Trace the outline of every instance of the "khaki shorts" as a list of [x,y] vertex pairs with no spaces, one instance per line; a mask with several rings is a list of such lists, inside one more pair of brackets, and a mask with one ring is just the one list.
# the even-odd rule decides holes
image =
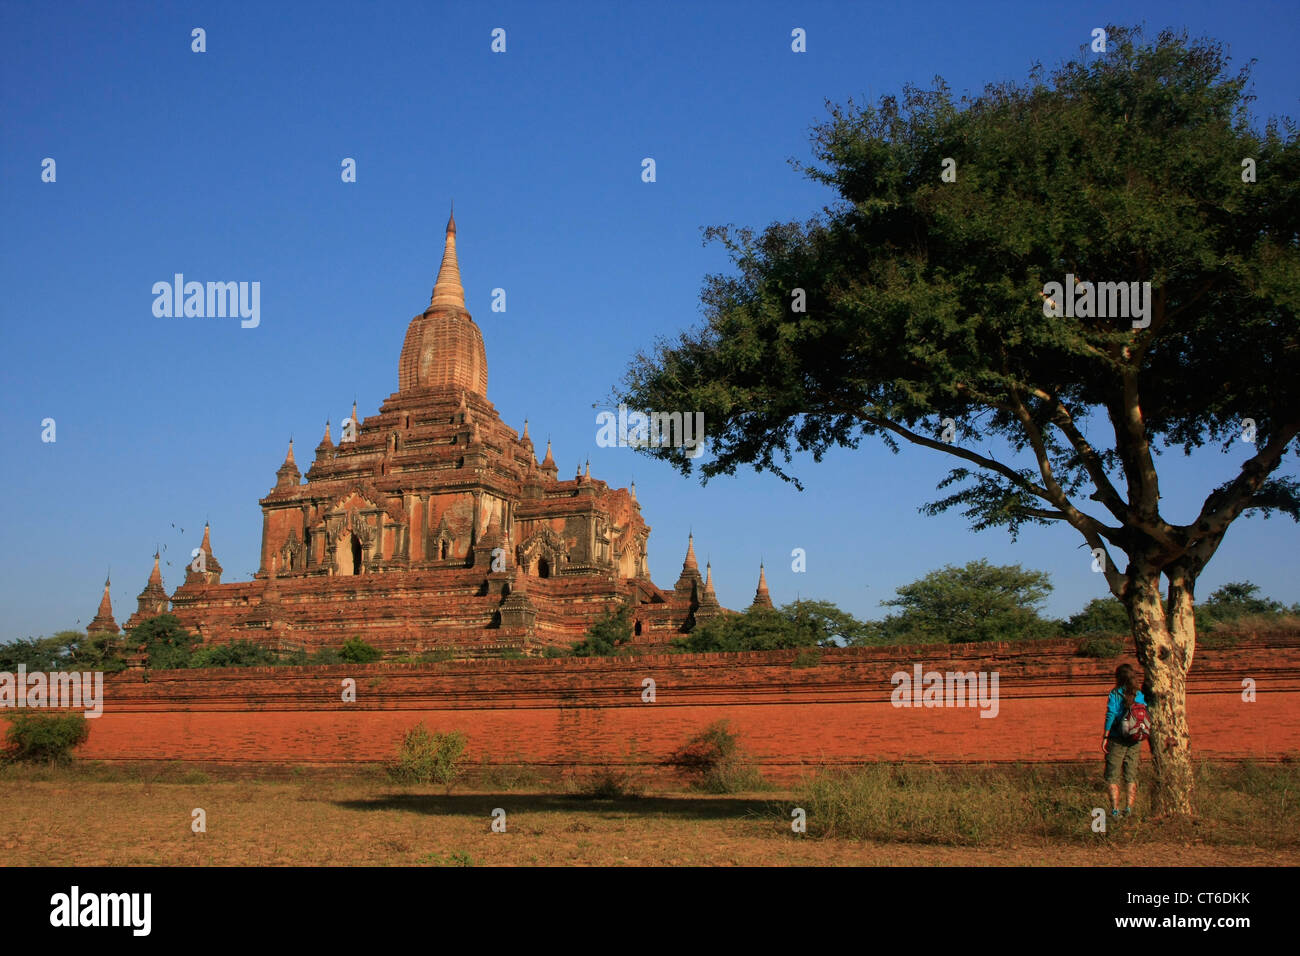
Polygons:
[[1121,741],[1110,739],[1105,759],[1105,783],[1112,784],[1119,784],[1122,769],[1124,783],[1136,783],[1142,741],[1132,744],[1126,744]]

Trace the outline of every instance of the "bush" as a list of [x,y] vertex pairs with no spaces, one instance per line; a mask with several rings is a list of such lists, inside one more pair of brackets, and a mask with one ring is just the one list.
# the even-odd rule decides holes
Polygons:
[[645,787],[628,770],[612,767],[603,767],[584,779],[578,780],[570,778],[569,783],[575,796],[588,799],[620,799],[641,797]]
[[407,732],[398,751],[397,759],[389,766],[389,773],[395,780],[405,783],[443,783],[449,794],[455,781],[463,772],[462,763],[467,742],[466,736],[458,731],[443,733],[431,732],[421,723]]
[[8,747],[6,756],[15,760],[55,762],[65,762],[71,758],[71,750],[88,738],[89,729],[86,717],[80,713],[18,713],[8,717],[10,724],[6,736]]
[[794,668],[806,668],[815,667],[820,664],[822,658],[821,649],[814,647],[810,648],[802,648],[798,650],[791,666]]
[[1093,634],[1086,637],[1078,644],[1076,653],[1080,656],[1095,658],[1113,658],[1119,656],[1123,650],[1123,645],[1120,640],[1099,634]]
[[715,723],[693,737],[669,759],[668,763],[682,770],[692,778],[692,788],[713,793],[731,793],[763,789],[766,785],[758,769],[739,747],[739,736],[730,730],[726,720]]
[[573,645],[570,651],[571,655],[577,657],[600,656],[625,656],[632,653],[630,642],[633,635],[632,606],[627,602],[595,621],[589,628],[585,639]]
[[239,640],[226,644],[200,647],[191,654],[189,664],[191,668],[266,666],[274,665],[280,662],[280,655],[270,648],[245,640]]
[[145,646],[149,669],[178,669],[190,666],[191,657],[199,640],[198,636],[185,629],[173,614],[162,614],[146,620],[128,632],[126,642],[128,647]]
[[367,663],[375,661],[382,657],[382,652],[366,642],[358,636],[350,639],[344,643],[338,654],[341,661],[348,663]]

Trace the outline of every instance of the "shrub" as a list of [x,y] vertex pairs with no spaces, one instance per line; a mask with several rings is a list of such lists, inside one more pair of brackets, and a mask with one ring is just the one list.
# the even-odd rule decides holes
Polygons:
[[398,751],[397,759],[390,765],[389,772],[394,779],[406,783],[439,783],[444,785],[449,793],[455,781],[463,772],[463,762],[467,739],[463,733],[456,731],[445,733],[431,732],[421,723],[407,732]]
[[30,761],[63,762],[70,759],[72,749],[86,740],[89,734],[87,719],[80,713],[17,713],[9,717],[10,723],[6,736],[8,747],[7,755],[10,759]]
[[1078,656],[1097,658],[1113,658],[1118,656],[1122,653],[1123,645],[1119,639],[1098,634],[1093,634],[1086,637],[1078,644],[1076,652]]
[[149,669],[179,669],[188,667],[196,645],[199,640],[198,636],[185,629],[173,614],[162,614],[144,621],[127,633],[126,643],[128,647],[145,646]]
[[807,647],[798,650],[792,663],[792,667],[797,668],[807,668],[819,666],[822,658],[822,654],[820,649],[816,647]]
[[714,723],[693,737],[669,759],[668,763],[682,770],[692,777],[692,788],[713,793],[730,793],[762,789],[766,786],[758,769],[739,747],[739,736],[730,730],[726,720]]
[[605,767],[596,771],[586,778],[576,781],[570,778],[569,785],[573,788],[573,795],[581,798],[592,799],[619,799],[640,797],[644,790],[643,784],[625,769],[613,767]]
[[632,653],[630,642],[633,635],[632,606],[627,602],[597,620],[589,627],[585,639],[573,645],[569,653],[576,657],[601,656],[626,656]]
[[382,652],[357,636],[346,641],[338,653],[340,660],[347,663],[369,663],[377,660],[382,656]]
[[253,666],[269,666],[279,662],[281,656],[274,650],[247,640],[239,640],[226,644],[200,647],[191,654],[188,665],[192,668],[240,667]]

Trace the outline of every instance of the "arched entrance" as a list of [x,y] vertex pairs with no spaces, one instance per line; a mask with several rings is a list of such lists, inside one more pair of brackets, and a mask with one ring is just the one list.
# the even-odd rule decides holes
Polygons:
[[545,558],[539,559],[537,567],[538,571],[538,576],[541,578],[549,578],[551,573],[550,562]]
[[363,574],[362,546],[360,541],[354,533],[348,532],[339,536],[336,543],[334,557],[334,562],[337,574],[345,576],[351,576]]

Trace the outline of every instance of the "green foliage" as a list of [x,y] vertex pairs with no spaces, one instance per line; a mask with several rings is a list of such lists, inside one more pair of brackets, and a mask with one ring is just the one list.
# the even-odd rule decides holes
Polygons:
[[382,652],[358,636],[354,636],[344,643],[338,654],[341,661],[347,663],[367,663],[379,660],[382,656]]
[[121,655],[122,638],[118,635],[97,634],[92,636],[80,631],[65,630],[48,637],[27,638],[0,645],[0,670],[12,672],[22,663],[30,671],[56,672],[63,671],[99,671],[110,673],[122,670],[126,665]]
[[820,664],[822,657],[820,648],[801,648],[796,655],[791,667],[800,668],[806,668],[815,667]]
[[901,644],[989,641],[1011,641],[1053,637],[1059,628],[1056,623],[1041,616],[1039,610],[1053,586],[1045,572],[1026,570],[1019,565],[994,566],[981,559],[959,567],[949,565],[897,590],[897,597],[881,604],[903,609],[878,623],[874,643]]
[[633,609],[630,603],[624,603],[617,608],[609,612],[591,625],[584,640],[574,644],[569,653],[576,657],[617,656],[629,656],[632,652],[631,642],[633,627],[632,615]]
[[89,734],[88,720],[82,713],[52,713],[18,712],[6,715],[10,723],[6,736],[8,748],[5,755],[10,759],[28,761],[62,762],[70,759],[72,749],[87,739]]
[[238,640],[227,644],[202,646],[193,651],[190,657],[189,666],[195,668],[239,667],[252,666],[271,666],[282,663],[284,658],[274,650],[246,640]]
[[1220,587],[1195,608],[1198,629],[1213,630],[1222,623],[1235,621],[1248,616],[1280,616],[1289,612],[1286,606],[1274,600],[1257,596],[1260,587],[1248,582],[1231,582]]
[[433,783],[443,784],[449,793],[456,780],[463,772],[463,763],[467,737],[457,730],[446,733],[430,732],[422,722],[406,733],[399,748],[396,760],[389,767],[389,774],[397,781],[410,784]]
[[580,798],[609,800],[635,798],[640,797],[644,791],[644,784],[630,771],[621,767],[608,766],[597,769],[588,776],[578,779],[570,779],[571,794]]
[[1126,635],[1130,633],[1131,625],[1126,610],[1120,602],[1112,597],[1093,598],[1080,612],[1073,615],[1064,622],[1062,629],[1066,634],[1074,636],[1093,635]]
[[126,643],[128,647],[134,648],[143,645],[147,656],[147,666],[152,669],[175,669],[188,667],[194,650],[199,638],[184,628],[173,614],[162,614],[144,621],[128,632]]
[[1119,656],[1123,650],[1123,644],[1115,638],[1098,634],[1085,637],[1078,645],[1077,652],[1079,656],[1095,658],[1113,658]]
[[692,631],[673,640],[672,647],[676,650],[693,653],[741,651],[840,646],[844,644],[862,642],[869,631],[869,626],[831,603],[824,601],[796,601],[778,608],[751,608],[741,613],[711,618],[699,622]]
[[713,793],[731,793],[764,789],[766,785],[758,769],[741,749],[738,735],[731,730],[727,721],[723,720],[714,723],[692,737],[668,759],[668,763],[682,770],[692,779],[692,788]]

